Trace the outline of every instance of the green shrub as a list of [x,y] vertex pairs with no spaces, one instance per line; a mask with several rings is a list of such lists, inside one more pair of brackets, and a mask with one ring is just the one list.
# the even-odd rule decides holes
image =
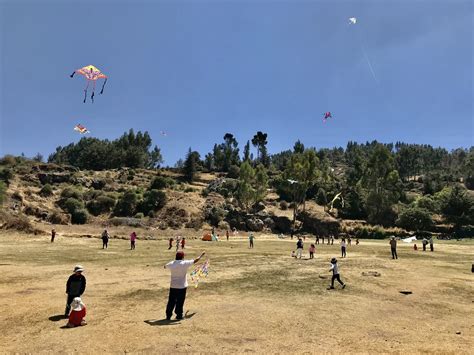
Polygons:
[[40,196],[44,197],[48,197],[53,195],[53,189],[51,185],[49,184],[45,184],[41,189],[39,193]]
[[83,195],[80,191],[73,187],[66,187],[61,193],[61,197],[64,201],[65,200],[69,198],[74,198],[78,200],[82,200],[83,199]]
[[140,219],[144,218],[144,214],[141,212],[139,212],[135,214],[134,218]]
[[175,184],[174,180],[170,178],[161,176],[156,176],[152,181],[149,187],[149,190],[160,190],[171,187]]
[[139,197],[135,191],[131,190],[128,190],[120,197],[115,206],[114,213],[117,216],[121,216],[128,217],[133,216],[136,212],[137,207],[139,203]]
[[2,204],[5,199],[6,193],[6,187],[4,183],[5,182],[0,181],[0,208]]
[[10,181],[13,177],[14,176],[13,171],[11,168],[4,168],[0,169],[0,180],[5,182],[8,185]]
[[231,165],[229,168],[227,175],[228,178],[238,179],[240,175],[240,169],[239,167],[235,165]]
[[205,216],[206,220],[208,220],[210,224],[217,227],[219,223],[223,220],[226,214],[226,212],[223,208],[214,206],[210,209],[206,211]]
[[400,213],[398,218],[396,222],[397,226],[408,230],[427,231],[432,228],[434,224],[430,212],[425,209],[416,207],[411,207],[404,210]]
[[76,210],[83,209],[83,202],[75,198],[71,197],[67,199],[66,199],[62,207],[64,210],[71,214],[73,214]]
[[323,188],[319,188],[317,192],[316,199],[316,203],[321,206],[324,206],[328,204],[326,193],[324,189]]
[[139,207],[140,211],[147,215],[151,212],[156,211],[164,207],[167,201],[166,194],[162,191],[156,190],[154,189],[146,192],[145,191],[144,198]]
[[88,202],[86,206],[88,211],[93,215],[96,216],[106,213],[110,213],[113,209],[115,207],[116,201],[115,199],[109,196],[104,195],[100,195],[100,196],[93,200]]
[[414,205],[415,206],[419,208],[421,208],[431,212],[435,213],[439,211],[439,207],[438,202],[433,199],[430,195],[426,195],[420,197],[415,200]]
[[83,224],[87,223],[88,218],[88,214],[86,210],[84,209],[76,209],[71,215],[71,223],[76,224]]

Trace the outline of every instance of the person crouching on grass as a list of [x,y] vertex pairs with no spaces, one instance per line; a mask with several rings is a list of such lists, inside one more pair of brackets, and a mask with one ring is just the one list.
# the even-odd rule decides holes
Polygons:
[[71,302],[71,311],[69,315],[68,322],[66,326],[70,328],[87,325],[87,323],[85,319],[84,319],[86,315],[86,308],[80,297],[76,297],[73,300],[72,304]]
[[339,269],[336,258],[332,258],[331,261],[331,269],[328,271],[332,271],[333,275],[332,274],[331,285],[328,289],[329,290],[334,289],[334,281],[336,280],[341,284],[342,288],[343,289],[344,289],[346,285],[342,282],[340,278]]
[[171,321],[172,314],[174,309],[176,315],[176,319],[179,320],[183,319],[183,308],[186,296],[186,292],[188,284],[187,279],[187,274],[188,268],[199,261],[205,254],[203,251],[200,256],[195,259],[184,260],[184,252],[179,250],[176,254],[176,260],[167,263],[164,267],[170,270],[171,274],[169,297],[166,309],[166,319]]

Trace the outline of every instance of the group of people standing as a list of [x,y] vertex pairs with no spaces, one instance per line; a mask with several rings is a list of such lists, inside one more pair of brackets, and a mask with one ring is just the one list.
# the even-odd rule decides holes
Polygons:
[[[102,241],[103,245],[102,244],[102,249],[108,249],[108,245],[110,238],[110,236],[107,229],[106,229],[102,232],[101,237]],[[130,250],[135,250],[137,235],[135,231],[133,231],[130,235]]]

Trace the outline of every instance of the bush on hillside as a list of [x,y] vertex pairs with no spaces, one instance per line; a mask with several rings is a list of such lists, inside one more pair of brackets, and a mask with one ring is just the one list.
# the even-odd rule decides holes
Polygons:
[[240,168],[236,165],[231,165],[229,168],[227,175],[228,178],[237,179],[239,178],[240,174]]
[[96,198],[97,199],[92,200],[87,203],[86,207],[89,212],[90,213],[95,216],[106,213],[110,213],[113,209],[115,207],[116,201],[114,198],[105,195],[101,195]]
[[44,197],[48,197],[53,195],[53,189],[51,185],[49,184],[45,184],[41,189],[39,193],[40,196]]
[[79,190],[74,187],[66,187],[61,193],[61,199],[65,200],[64,201],[69,198],[73,198],[78,200],[82,200],[83,198],[83,194]]
[[3,168],[1,169],[0,170],[0,181],[2,181],[6,183],[8,185],[10,181],[13,177],[14,176],[13,171],[11,168]]
[[138,209],[146,215],[150,215],[150,213],[159,210],[165,206],[167,199],[165,192],[153,189],[149,191],[145,192],[144,197]]
[[288,202],[284,200],[280,201],[280,209],[283,210],[287,210],[288,208]]
[[323,188],[319,188],[316,195],[316,202],[318,205],[323,206],[327,205],[328,201],[327,200],[327,196],[325,191]]
[[400,213],[396,222],[397,226],[408,230],[423,231],[429,231],[434,225],[431,214],[429,211],[423,208],[411,207],[404,210]]
[[118,200],[115,206],[114,210],[114,214],[117,216],[130,217],[135,215],[137,207],[139,203],[139,197],[134,190],[127,190]]
[[172,178],[160,176],[156,176],[152,181],[149,187],[149,190],[160,190],[171,187],[175,184],[175,182]]
[[83,209],[84,206],[82,201],[79,200],[71,197],[66,200],[63,205],[62,208],[69,213],[72,214],[77,210]]
[[86,224],[88,220],[88,214],[86,210],[84,209],[76,209],[71,215],[71,222],[74,224]]

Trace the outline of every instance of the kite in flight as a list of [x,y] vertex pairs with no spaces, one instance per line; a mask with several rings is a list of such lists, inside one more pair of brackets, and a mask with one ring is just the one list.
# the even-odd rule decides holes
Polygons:
[[298,183],[298,181],[290,179],[287,179],[288,182],[292,185],[296,183]]
[[167,133],[164,131],[160,131],[160,134],[163,136],[167,136]]
[[90,133],[90,131],[85,127],[80,124],[79,124],[74,127],[74,130],[80,132],[78,133],[83,134]]
[[92,82],[92,91],[91,98],[92,104],[94,101],[95,89],[96,81],[99,79],[105,79],[103,83],[102,88],[100,94],[103,94],[104,88],[107,81],[107,76],[100,71],[99,69],[92,65],[89,65],[82,68],[75,70],[70,76],[71,78],[77,73],[84,76],[87,81],[87,84],[84,90],[84,103],[86,102],[87,94],[88,89],[91,82]]
[[342,196],[342,193],[339,193],[335,195],[335,196],[329,204],[330,206],[329,213],[331,213],[334,207],[333,206],[335,201],[338,199],[341,201],[341,207],[344,207],[344,200]]
[[323,122],[326,123],[326,121],[330,118],[332,118],[331,112],[326,112],[324,113]]
[[352,25],[357,23],[357,18],[353,17],[352,17],[350,18],[349,19],[349,24]]

